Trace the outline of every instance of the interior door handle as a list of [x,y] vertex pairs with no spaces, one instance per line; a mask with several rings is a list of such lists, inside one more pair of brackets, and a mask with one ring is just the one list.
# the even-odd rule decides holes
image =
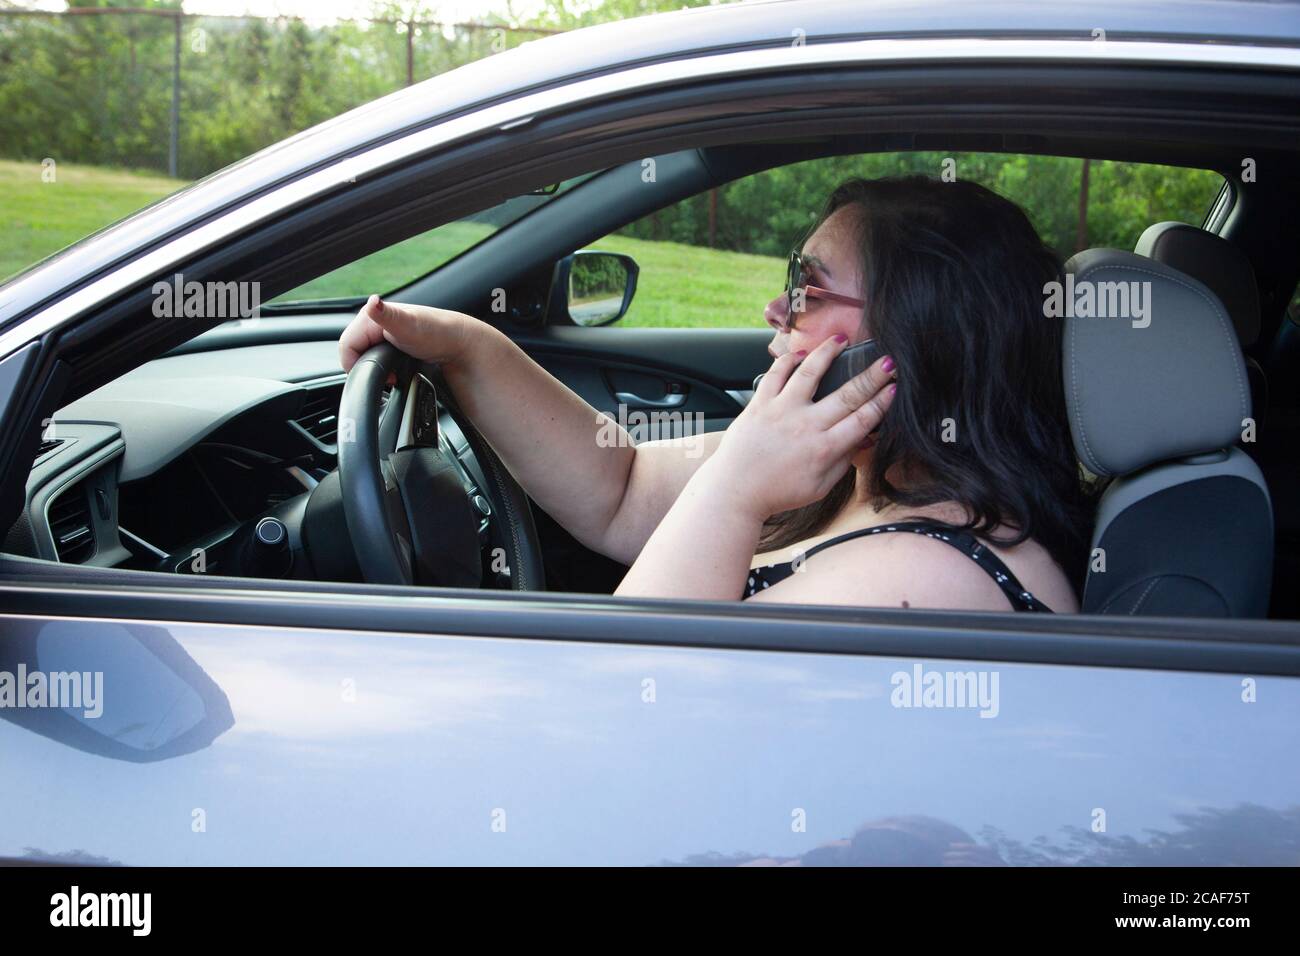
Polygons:
[[669,394],[662,399],[650,399],[641,397],[631,392],[616,392],[615,396],[620,403],[630,407],[657,408],[675,408],[685,403],[687,395],[683,392]]

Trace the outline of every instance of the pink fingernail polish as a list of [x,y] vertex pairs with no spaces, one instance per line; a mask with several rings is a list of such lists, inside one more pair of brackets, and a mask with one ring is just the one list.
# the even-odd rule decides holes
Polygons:
[[886,356],[882,363],[882,371],[889,372],[893,371],[895,364],[892,357]]
[[808,354],[806,350],[799,350],[794,353],[797,357],[803,358]]
[[895,383],[890,385],[889,393],[892,395],[896,393],[897,389],[897,383]]
[[834,340],[838,343],[842,344],[848,342],[848,336],[842,333],[835,333]]

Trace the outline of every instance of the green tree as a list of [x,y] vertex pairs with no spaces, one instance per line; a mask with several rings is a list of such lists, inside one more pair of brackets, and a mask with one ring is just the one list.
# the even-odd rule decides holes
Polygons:
[[542,10],[530,18],[531,25],[567,30],[608,22],[673,11],[685,8],[719,5],[719,0],[546,0]]

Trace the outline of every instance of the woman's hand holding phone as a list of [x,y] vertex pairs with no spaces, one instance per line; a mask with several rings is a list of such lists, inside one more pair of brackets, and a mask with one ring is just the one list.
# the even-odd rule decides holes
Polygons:
[[805,356],[797,352],[780,356],[758,383],[752,400],[727,430],[716,452],[704,466],[760,519],[822,499],[849,468],[853,456],[862,448],[867,435],[878,427],[893,399],[895,370],[892,360],[884,356],[818,401],[813,399],[825,374],[848,345],[843,336],[827,339]]

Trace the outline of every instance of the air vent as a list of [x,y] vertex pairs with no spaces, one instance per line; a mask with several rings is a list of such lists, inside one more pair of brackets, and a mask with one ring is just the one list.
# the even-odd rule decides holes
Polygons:
[[85,483],[78,483],[58,496],[48,507],[47,515],[58,558],[61,563],[79,564],[84,563],[95,553],[96,546],[87,490]]
[[[293,421],[296,425],[325,446],[333,446],[336,440],[338,425],[338,414],[343,388],[343,383],[312,389],[300,413]],[[392,390],[392,386],[385,386],[380,405],[386,405]]]
[[41,441],[37,451],[36,457],[38,458],[52,451],[64,443],[64,439],[49,439]]
[[294,420],[297,425],[322,444],[327,445],[334,444],[338,427],[338,412],[342,391],[342,384],[315,389],[311,392],[300,413]]

